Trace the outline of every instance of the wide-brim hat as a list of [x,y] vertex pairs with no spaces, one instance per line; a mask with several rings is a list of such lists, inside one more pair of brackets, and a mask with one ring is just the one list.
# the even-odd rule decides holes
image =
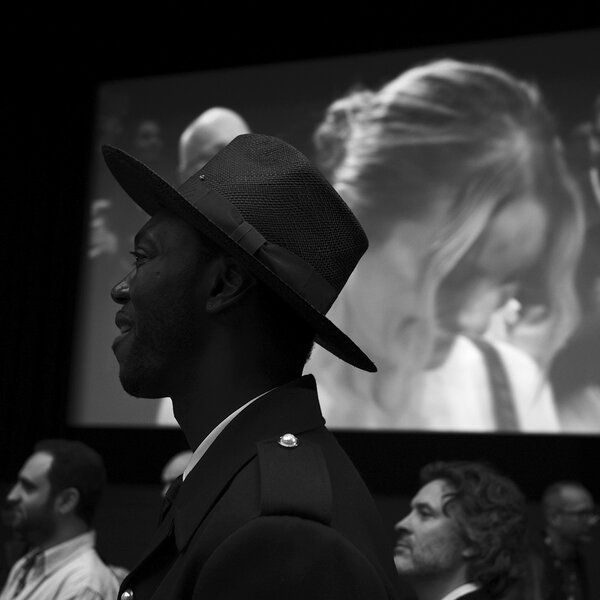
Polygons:
[[110,146],[102,146],[103,156],[112,174],[128,195],[151,216],[163,207],[182,218],[236,259],[258,279],[286,302],[315,331],[315,341],[341,359],[361,369],[372,372],[378,369],[358,346],[325,316],[368,246],[367,237],[354,215],[330,183],[301,152],[289,144],[273,136],[251,133],[239,135],[185,182],[176,189],[140,161],[120,149]]

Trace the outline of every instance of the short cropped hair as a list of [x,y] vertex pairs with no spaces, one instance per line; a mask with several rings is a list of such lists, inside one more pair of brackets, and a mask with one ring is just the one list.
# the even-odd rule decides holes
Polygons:
[[38,442],[34,447],[34,451],[49,454],[53,459],[48,476],[53,497],[67,488],[75,488],[79,493],[79,501],[74,512],[88,525],[90,525],[107,481],[106,471],[103,459],[97,451],[80,441],[64,439],[46,439]]
[[544,491],[542,495],[542,505],[546,519],[550,518],[555,512],[562,508],[564,503],[563,492],[568,489],[576,489],[588,494],[590,493],[581,482],[573,480],[561,480],[550,484]]
[[496,472],[494,467],[479,462],[461,461],[440,462],[426,464],[419,474],[423,485],[437,479],[445,480],[453,489],[443,507],[444,513],[455,520],[465,543],[475,552],[468,565],[468,579],[478,583],[494,598],[499,598],[522,574],[523,549],[526,530],[526,499],[514,481]]

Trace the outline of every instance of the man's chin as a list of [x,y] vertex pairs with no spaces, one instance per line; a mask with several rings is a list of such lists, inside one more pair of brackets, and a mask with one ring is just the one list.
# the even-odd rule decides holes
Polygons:
[[398,573],[404,575],[408,574],[411,570],[411,565],[409,561],[405,557],[398,553],[394,554],[394,560]]
[[20,520],[18,516],[7,513],[5,515],[3,512],[1,520],[3,525],[7,528],[13,531],[18,531],[20,528]]
[[157,386],[148,384],[140,381],[138,378],[134,379],[121,374],[120,375],[120,382],[125,392],[132,397],[144,399],[161,399],[169,394],[162,393]]

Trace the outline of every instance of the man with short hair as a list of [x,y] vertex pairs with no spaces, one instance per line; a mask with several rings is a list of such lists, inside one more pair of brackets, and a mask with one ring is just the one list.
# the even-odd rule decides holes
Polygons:
[[421,469],[420,477],[422,486],[412,500],[410,513],[396,525],[397,541],[394,551],[394,559],[398,573],[412,584],[419,600],[486,600],[501,597],[514,581],[526,527],[526,506],[524,497],[514,482],[498,473],[490,466],[477,462],[463,461],[432,462]]
[[397,578],[380,516],[368,490],[353,464],[327,428],[321,413],[314,377],[302,373],[315,340],[341,359],[369,372],[376,369],[370,359],[325,316],[367,247],[367,237],[346,204],[318,170],[296,148],[274,137],[249,133],[235,138],[176,190],[134,158],[114,147],[103,147],[105,159],[116,180],[151,217],[135,237],[135,269],[112,289],[112,297],[121,307],[114,319],[121,332],[113,344],[123,388],[134,397],[171,397],[174,414],[194,454],[178,482],[166,494],[164,515],[147,552],[120,587],[120,599],[238,599],[389,599],[397,597]]
[[4,518],[14,532],[25,540],[29,551],[14,564],[0,596],[1,600],[113,600],[118,589],[117,577],[104,563],[95,551],[95,532],[92,528],[92,520],[106,481],[106,474],[102,459],[93,449],[78,441],[57,439],[40,441],[19,472],[18,479],[6,497]]
[[588,588],[589,583],[586,569],[585,546],[592,541],[592,529],[599,519],[598,511],[590,491],[578,481],[557,481],[549,486],[542,495],[542,507],[544,519],[544,530],[539,543],[534,545],[530,557],[530,578],[527,589],[530,594],[535,590],[535,597],[544,600],[590,600],[595,597]]

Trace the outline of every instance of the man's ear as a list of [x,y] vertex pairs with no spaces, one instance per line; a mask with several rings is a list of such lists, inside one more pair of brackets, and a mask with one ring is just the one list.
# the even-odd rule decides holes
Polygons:
[[256,279],[237,262],[232,257],[226,256],[221,256],[215,262],[213,267],[215,270],[211,288],[206,303],[206,309],[209,314],[216,314],[228,308],[240,300],[256,283]]
[[61,491],[56,497],[54,502],[55,508],[59,514],[66,515],[74,511],[80,499],[80,493],[76,488],[70,487]]

